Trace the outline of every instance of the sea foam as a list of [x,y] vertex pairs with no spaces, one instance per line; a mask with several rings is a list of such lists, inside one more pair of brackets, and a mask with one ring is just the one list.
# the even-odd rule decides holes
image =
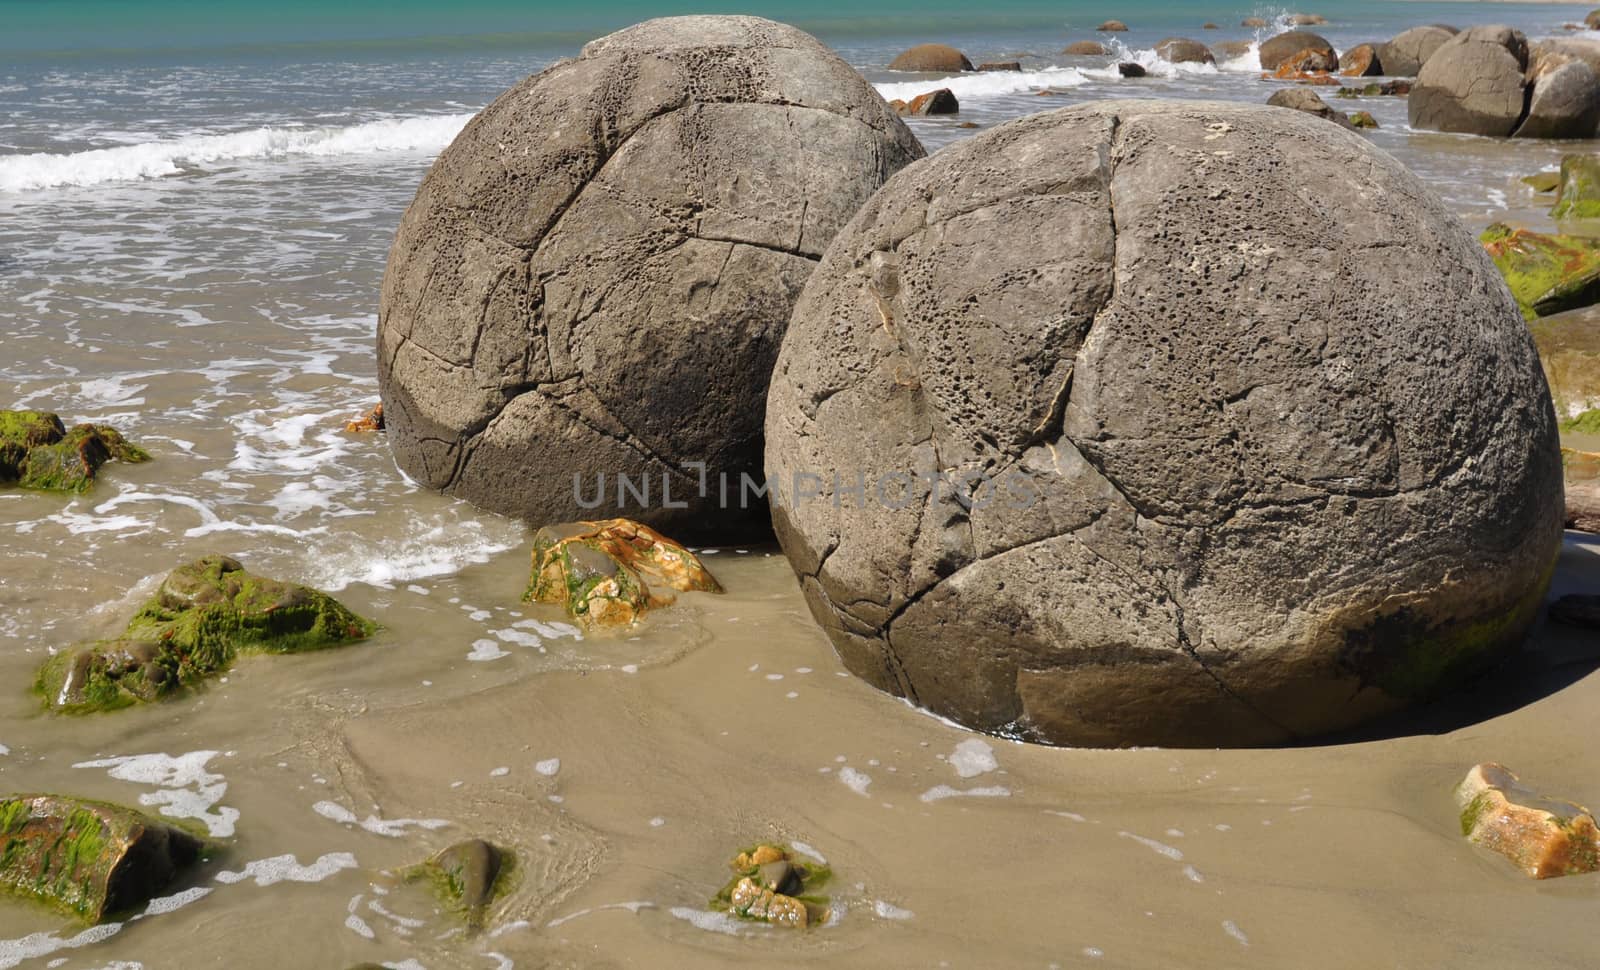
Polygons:
[[233,133],[199,135],[63,154],[37,153],[0,157],[0,192],[25,192],[69,186],[82,186],[158,178],[193,172],[214,163],[299,156],[342,156],[407,151],[439,151],[455,137],[473,115],[463,113],[379,120],[345,127],[265,127]]

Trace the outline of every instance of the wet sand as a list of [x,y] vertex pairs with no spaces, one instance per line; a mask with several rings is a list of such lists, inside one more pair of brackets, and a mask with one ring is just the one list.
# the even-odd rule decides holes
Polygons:
[[[1477,693],[1425,715],[1390,739],[1267,751],[1064,751],[985,738],[941,722],[846,677],[801,603],[785,562],[764,550],[709,556],[729,593],[690,595],[631,634],[545,638],[539,649],[493,637],[506,656],[469,662],[460,646],[522,621],[560,622],[550,607],[520,607],[526,546],[414,591],[351,587],[345,601],[390,626],[370,643],[312,656],[249,659],[202,696],[105,717],[45,718],[14,692],[4,696],[3,736],[38,738],[0,760],[5,785],[132,802],[154,796],[234,831],[232,849],[191,885],[212,891],[168,913],[132,921],[103,943],[62,953],[71,968],[132,959],[147,967],[341,966],[367,960],[414,966],[736,966],[759,962],[837,966],[1428,967],[1473,964],[1555,968],[1585,965],[1595,951],[1587,919],[1600,894],[1594,877],[1536,883],[1460,838],[1450,789],[1473,762],[1499,759],[1533,783],[1581,801],[1600,802],[1600,760],[1584,744],[1600,727],[1592,641],[1558,629],[1540,630],[1529,653]],[[835,870],[836,921],[806,934],[729,923],[704,914],[734,849],[761,838],[800,841],[825,857]],[[422,894],[380,874],[470,835],[514,847],[523,866],[517,890],[494,911],[495,931],[469,939]],[[1569,534],[1554,593],[1592,585],[1600,575],[1600,542]],[[129,782],[81,762],[153,752],[188,758]],[[224,881],[251,862],[289,853],[308,882]],[[11,905],[0,909],[3,936],[63,931],[58,918]],[[24,658],[5,655],[0,668],[13,684],[32,672]]]

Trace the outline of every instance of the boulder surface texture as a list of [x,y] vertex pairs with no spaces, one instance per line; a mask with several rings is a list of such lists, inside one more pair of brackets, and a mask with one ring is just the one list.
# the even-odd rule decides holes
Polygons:
[[1407,29],[1379,48],[1379,58],[1388,76],[1401,77],[1416,77],[1426,62],[1439,47],[1458,33],[1454,28],[1442,25],[1428,25]]
[[1337,56],[1331,43],[1318,34],[1305,31],[1290,31],[1275,36],[1261,43],[1259,50],[1260,65],[1264,71],[1275,71],[1284,61],[1308,51],[1322,52],[1337,65]]
[[764,502],[721,501],[718,477],[759,472],[763,402],[771,367],[794,300],[832,236],[888,176],[924,151],[871,85],[813,37],[787,26],[752,17],[684,17],[649,21],[589,43],[581,53],[519,83],[478,114],[436,161],[400,224],[383,280],[378,327],[379,380],[390,441],[400,468],[421,483],[535,524],[625,514],[685,535],[727,537],[766,529]]
[[1352,133],[1298,112],[1220,103],[1110,101],[1022,118],[950,147],[891,180],[834,242],[798,304],[773,379],[767,414],[767,460],[775,527],[812,610],[849,669],[872,684],[977,730],[1074,745],[1250,745],[1294,740],[1345,727],[1446,690],[1514,649],[1536,617],[1561,543],[1562,493],[1556,423],[1533,341],[1489,258],[1445,206],[1405,168]]
[[1445,41],[1424,64],[1408,99],[1409,123],[1415,128],[1503,137],[1511,135],[1520,125],[1527,111],[1526,74],[1529,53],[1526,39],[1521,32],[1502,26],[1473,27]]

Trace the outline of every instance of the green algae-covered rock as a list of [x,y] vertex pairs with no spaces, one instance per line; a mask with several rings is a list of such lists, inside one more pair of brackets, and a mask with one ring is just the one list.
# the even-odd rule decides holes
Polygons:
[[1556,219],[1578,218],[1583,219],[1600,218],[1600,155],[1584,154],[1571,154],[1563,157],[1560,168],[1559,199],[1549,214]]
[[1525,318],[1529,319],[1592,304],[1600,297],[1600,240],[1564,235],[1541,234],[1496,223],[1487,228],[1479,238],[1504,277]]
[[134,463],[148,461],[151,457],[108,425],[79,424],[67,430],[57,415],[48,412],[0,410],[0,484],[12,484],[31,489],[80,493],[92,486],[101,465],[113,459]]
[[32,899],[92,923],[133,908],[160,894],[200,858],[205,847],[198,837],[125,807],[52,795],[18,795],[0,801],[0,891]]
[[133,616],[123,634],[114,640],[85,644],[49,659],[40,671],[35,685],[50,707],[68,711],[108,710],[162,698],[225,670],[241,652],[290,653],[323,649],[370,636],[376,627],[324,593],[306,587],[256,576],[227,556],[210,556],[175,570],[163,582],[156,595]]
[[740,918],[787,928],[800,929],[826,921],[830,911],[829,897],[821,892],[833,874],[826,865],[802,858],[799,854],[779,845],[761,843],[740,852],[729,864],[735,875],[711,901],[711,906]]
[[403,874],[407,880],[425,880],[445,909],[457,915],[472,929],[482,928],[489,906],[507,891],[515,868],[515,855],[480,839],[470,839],[451,845],[424,862],[406,869]]
[[1561,176],[1560,172],[1542,171],[1529,176],[1522,177],[1521,181],[1528,186],[1535,192],[1541,194],[1557,193],[1561,183]]

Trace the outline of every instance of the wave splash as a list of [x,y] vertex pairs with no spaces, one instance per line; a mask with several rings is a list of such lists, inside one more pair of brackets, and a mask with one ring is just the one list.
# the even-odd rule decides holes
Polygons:
[[447,146],[473,115],[465,113],[380,120],[346,127],[264,127],[242,132],[194,136],[64,154],[42,153],[0,156],[0,192],[29,192],[63,187],[146,180],[184,174],[218,162],[314,156],[323,157],[409,151],[438,151]]

